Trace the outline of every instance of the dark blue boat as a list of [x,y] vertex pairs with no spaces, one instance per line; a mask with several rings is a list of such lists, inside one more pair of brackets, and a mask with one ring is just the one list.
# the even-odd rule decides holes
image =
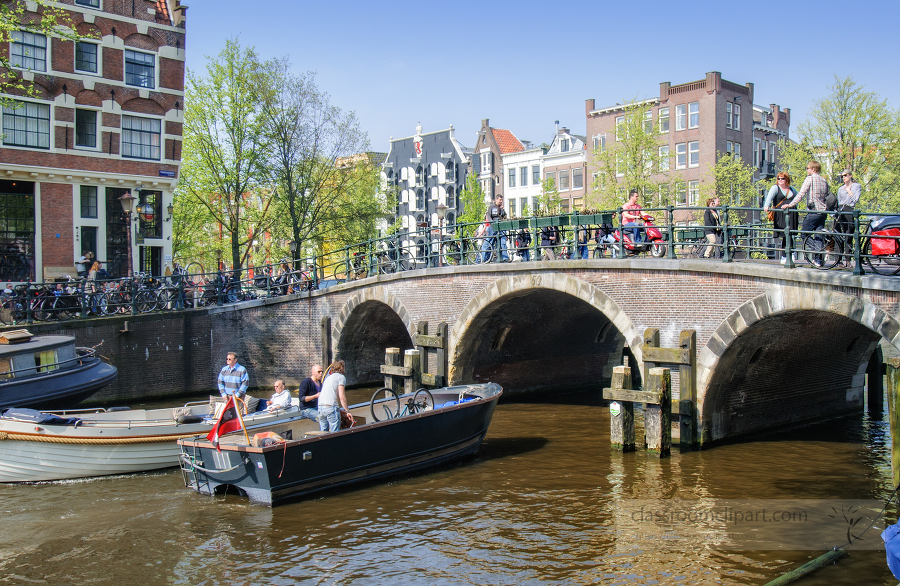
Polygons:
[[[483,441],[502,390],[499,385],[488,383],[449,387],[430,391],[426,401],[422,394],[389,397],[368,403],[351,406],[350,411],[356,423],[351,427],[332,433],[319,432],[317,424],[307,419],[294,419],[267,426],[247,428],[250,445],[242,432],[227,435],[220,439],[220,452],[205,438],[184,439],[177,441],[181,447],[181,465],[187,487],[212,496],[233,487],[252,502],[270,506],[332,488],[415,471],[460,459],[476,453]],[[285,440],[266,444],[265,432],[273,432]]]
[[26,332],[20,330],[2,333],[2,339],[11,342],[0,346],[0,410],[12,407],[23,407],[41,410],[57,410],[70,408],[115,380],[117,376],[117,369],[99,359],[92,349],[75,347],[75,337],[58,335],[32,336]]

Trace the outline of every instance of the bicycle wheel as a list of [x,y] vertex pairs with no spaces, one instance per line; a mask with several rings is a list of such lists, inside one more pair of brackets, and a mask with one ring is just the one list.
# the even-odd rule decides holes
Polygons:
[[604,258],[604,253],[603,249],[600,245],[593,247],[592,258],[596,259],[603,258]]
[[425,411],[434,409],[434,400],[432,394],[426,388],[419,388],[414,395],[412,401],[411,413],[420,413]]
[[108,293],[97,293],[96,298],[94,302],[97,310],[100,315],[109,315],[115,312],[115,308],[110,306],[110,299]]
[[200,263],[196,262],[189,262],[184,268],[185,273],[189,275],[199,275],[204,273],[204,268]]
[[826,233],[815,233],[807,236],[803,241],[804,253],[805,258],[813,267],[824,270],[832,268],[839,262],[843,251],[839,241],[833,235]]
[[410,260],[408,252],[403,251],[400,257],[399,266],[401,271],[408,271],[413,269],[414,263]]
[[0,322],[3,325],[14,325],[14,308],[16,303],[13,299],[2,302],[4,303],[0,307]]
[[50,312],[52,319],[63,320],[71,319],[77,311],[69,305],[69,302],[61,296],[54,298]]
[[900,271],[900,255],[872,255],[871,246],[871,237],[867,237],[862,245],[863,260],[869,267],[874,272],[881,275],[889,276],[898,274]]
[[147,290],[140,290],[136,295],[135,304],[138,312],[143,313],[147,313],[153,311],[157,306],[157,302],[155,292]]
[[373,393],[370,403],[370,414],[376,422],[392,419],[399,415],[400,407],[400,399],[396,392],[389,388],[385,387]]

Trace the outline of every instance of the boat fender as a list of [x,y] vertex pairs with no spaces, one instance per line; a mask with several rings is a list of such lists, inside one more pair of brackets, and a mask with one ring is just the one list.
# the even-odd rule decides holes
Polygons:
[[285,440],[281,436],[274,432],[261,432],[254,435],[252,439],[251,444],[256,447],[263,447],[280,443],[284,443]]
[[125,406],[114,406],[107,409],[108,412],[112,412],[129,411],[131,407]]
[[185,424],[200,423],[204,420],[201,416],[193,415],[179,415],[176,419],[176,424]]

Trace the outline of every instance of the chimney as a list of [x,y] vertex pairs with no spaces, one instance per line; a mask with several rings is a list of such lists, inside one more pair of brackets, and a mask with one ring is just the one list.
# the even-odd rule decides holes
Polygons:
[[585,110],[586,116],[589,116],[591,111],[595,110],[595,99],[587,99],[585,102]]

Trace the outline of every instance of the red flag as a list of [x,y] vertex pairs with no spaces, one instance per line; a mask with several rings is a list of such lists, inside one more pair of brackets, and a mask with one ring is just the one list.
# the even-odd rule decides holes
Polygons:
[[242,420],[237,411],[237,407],[233,396],[230,394],[228,400],[218,419],[206,438],[219,450],[219,440],[220,436],[230,432],[239,430],[243,428]]

